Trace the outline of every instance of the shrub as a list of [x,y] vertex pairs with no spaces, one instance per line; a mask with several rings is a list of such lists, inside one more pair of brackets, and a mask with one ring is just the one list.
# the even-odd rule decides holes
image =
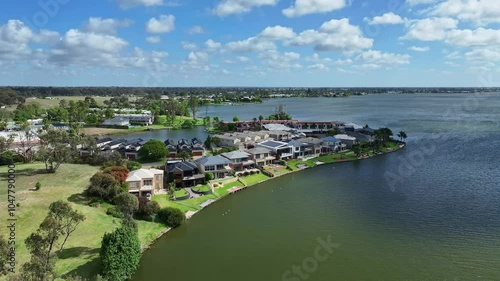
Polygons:
[[164,158],[167,154],[167,150],[165,144],[162,142],[158,140],[149,140],[149,141],[145,143],[143,147],[139,150],[139,156],[142,158],[149,160],[160,160]]
[[246,170],[243,174],[244,176],[248,176],[250,173],[247,171]]
[[41,184],[39,181],[35,184],[35,189],[38,190],[40,189],[42,185]]
[[114,177],[117,183],[121,184],[125,182],[128,176],[129,172],[130,171],[126,168],[122,166],[115,166],[111,167],[105,168],[103,172],[111,175]]
[[145,217],[152,217],[159,212],[160,208],[158,202],[154,201],[150,201],[146,198],[142,197],[139,200],[139,213]]
[[214,174],[210,172],[206,172],[205,175],[205,179],[206,181],[210,181],[214,179],[215,178]]
[[139,201],[137,197],[136,196],[129,193],[122,193],[117,196],[114,200],[115,203],[117,208],[125,214],[130,216],[139,209]]
[[254,175],[255,173],[256,172],[252,170],[251,172],[250,170],[250,175]]
[[186,218],[184,213],[179,209],[170,207],[165,207],[167,208],[162,208],[158,213],[158,218],[168,226],[175,228],[181,225],[185,222]]
[[110,215],[116,218],[124,218],[124,214],[120,210],[115,207],[111,207],[107,209],[106,212],[107,215]]

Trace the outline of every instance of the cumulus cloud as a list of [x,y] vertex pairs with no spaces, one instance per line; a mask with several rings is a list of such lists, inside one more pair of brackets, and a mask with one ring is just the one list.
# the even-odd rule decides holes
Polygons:
[[262,40],[257,37],[252,37],[247,39],[238,41],[230,42],[226,44],[226,47],[229,51],[237,53],[242,53],[259,52],[271,49],[276,49],[276,45],[273,41]]
[[113,0],[118,3],[120,7],[125,9],[130,8],[136,6],[142,5],[148,7],[153,6],[157,6],[164,5],[164,0]]
[[16,20],[10,20],[5,24],[0,26],[0,58],[7,59],[15,59],[20,57],[31,53],[31,49],[29,46],[29,42],[33,39],[35,35],[30,28],[25,25],[22,21]]
[[259,35],[260,39],[261,38],[272,40],[277,40],[288,39],[294,37],[295,35],[292,28],[285,27],[277,25],[277,26],[270,27],[266,27]]
[[455,17],[462,21],[467,21],[476,23],[478,25],[484,25],[492,23],[500,23],[500,6],[498,0],[447,0],[440,3],[431,11],[431,15],[446,17]]
[[381,16],[377,16],[370,20],[371,19],[365,18],[365,19],[370,25],[389,24],[401,24],[405,23],[405,20],[398,15],[394,14],[393,12],[389,12],[389,13],[384,14]]
[[186,50],[195,50],[197,48],[196,44],[192,43],[193,42],[182,41],[181,44],[182,48]]
[[307,30],[302,32],[286,43],[292,46],[297,46],[314,45],[314,49],[317,51],[339,51],[348,52],[371,48],[373,44],[373,39],[366,38],[364,37],[360,28],[350,24],[348,19],[335,20],[335,19],[324,23],[318,30]]
[[211,39],[208,39],[205,43],[205,45],[209,51],[213,51],[217,50],[221,48],[222,44]]
[[149,33],[167,33],[173,31],[175,28],[175,17],[172,15],[162,15],[158,17],[160,18],[151,18],[146,24],[146,31]]
[[325,65],[321,63],[317,63],[317,64],[310,65],[309,64],[308,69],[319,70],[329,70],[329,68]]
[[213,14],[220,16],[226,16],[236,14],[241,14],[249,12],[255,7],[270,5],[275,6],[278,2],[278,0],[221,0],[212,11]]
[[459,46],[465,47],[484,46],[496,46],[500,45],[500,29],[491,29],[479,28],[475,30],[464,29],[466,30],[452,30],[447,33],[445,41],[449,44]]
[[109,18],[105,19],[98,17],[90,17],[88,21],[83,28],[83,31],[90,32],[106,34],[114,35],[117,33],[117,29],[121,27],[127,27],[131,25],[133,21],[127,20],[121,20]]
[[282,11],[285,16],[290,17],[298,17],[310,14],[319,13],[325,13],[344,8],[347,4],[346,0],[295,0],[295,4],[287,8]]
[[485,62],[500,61],[500,48],[493,48],[495,49],[487,48],[478,48],[466,53],[465,52],[465,57],[468,61],[477,62]]
[[425,4],[431,4],[436,2],[438,0],[407,0],[406,3],[410,6],[415,6]]
[[411,57],[410,55],[404,54],[384,53],[380,51],[369,50],[362,53],[356,57],[356,60],[362,62],[366,64],[374,64],[378,65],[385,64],[392,64],[401,65],[408,64]]
[[298,69],[302,67],[299,63],[295,62],[301,58],[300,54],[293,52],[287,52],[281,53],[275,50],[270,50],[259,54],[259,58],[263,59],[264,64],[273,69],[286,70]]
[[424,41],[436,41],[445,39],[447,31],[451,30],[456,28],[458,24],[457,20],[450,18],[424,18],[426,19],[416,20],[411,23],[408,31],[406,35],[401,38],[404,39],[414,39]]

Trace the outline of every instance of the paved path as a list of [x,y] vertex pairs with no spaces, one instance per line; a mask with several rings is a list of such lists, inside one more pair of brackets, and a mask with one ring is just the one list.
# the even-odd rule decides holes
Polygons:
[[196,198],[202,196],[199,194],[195,193],[190,189],[192,188],[185,188],[185,190],[189,193],[191,198]]

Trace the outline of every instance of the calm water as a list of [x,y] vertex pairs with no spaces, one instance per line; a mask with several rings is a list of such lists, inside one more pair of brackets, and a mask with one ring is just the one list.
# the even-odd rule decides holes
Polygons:
[[[285,103],[292,116],[299,119],[343,120],[375,126],[389,126],[395,130],[404,129],[410,134],[409,146],[402,151],[358,162],[323,166],[273,180],[228,197],[203,210],[185,225],[166,234],[144,255],[134,280],[216,280],[220,281],[249,280],[500,280],[500,149],[500,95],[496,94],[480,100],[476,104],[465,95],[387,95],[356,97],[345,99],[286,99],[265,102],[263,109],[255,105],[208,108],[220,117],[227,118],[237,112],[242,119],[265,113],[265,107],[271,110],[275,104]],[[312,259],[319,244],[318,239],[329,240],[339,246],[319,262]],[[396,177],[396,181],[388,181],[385,176],[387,172]],[[447,111],[451,108],[456,108],[452,114]]]

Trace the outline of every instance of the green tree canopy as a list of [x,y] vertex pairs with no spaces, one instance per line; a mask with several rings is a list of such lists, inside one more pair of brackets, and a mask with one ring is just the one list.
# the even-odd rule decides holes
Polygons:
[[149,140],[149,141],[145,143],[143,147],[139,150],[139,155],[140,157],[145,159],[154,161],[157,160],[162,160],[167,155],[167,151],[166,147],[164,143],[158,140]]
[[169,207],[164,207],[166,208],[162,208],[158,213],[158,216],[162,222],[163,222],[168,226],[173,227],[177,227],[181,225],[185,222],[186,218],[184,212],[183,213],[180,209]]

